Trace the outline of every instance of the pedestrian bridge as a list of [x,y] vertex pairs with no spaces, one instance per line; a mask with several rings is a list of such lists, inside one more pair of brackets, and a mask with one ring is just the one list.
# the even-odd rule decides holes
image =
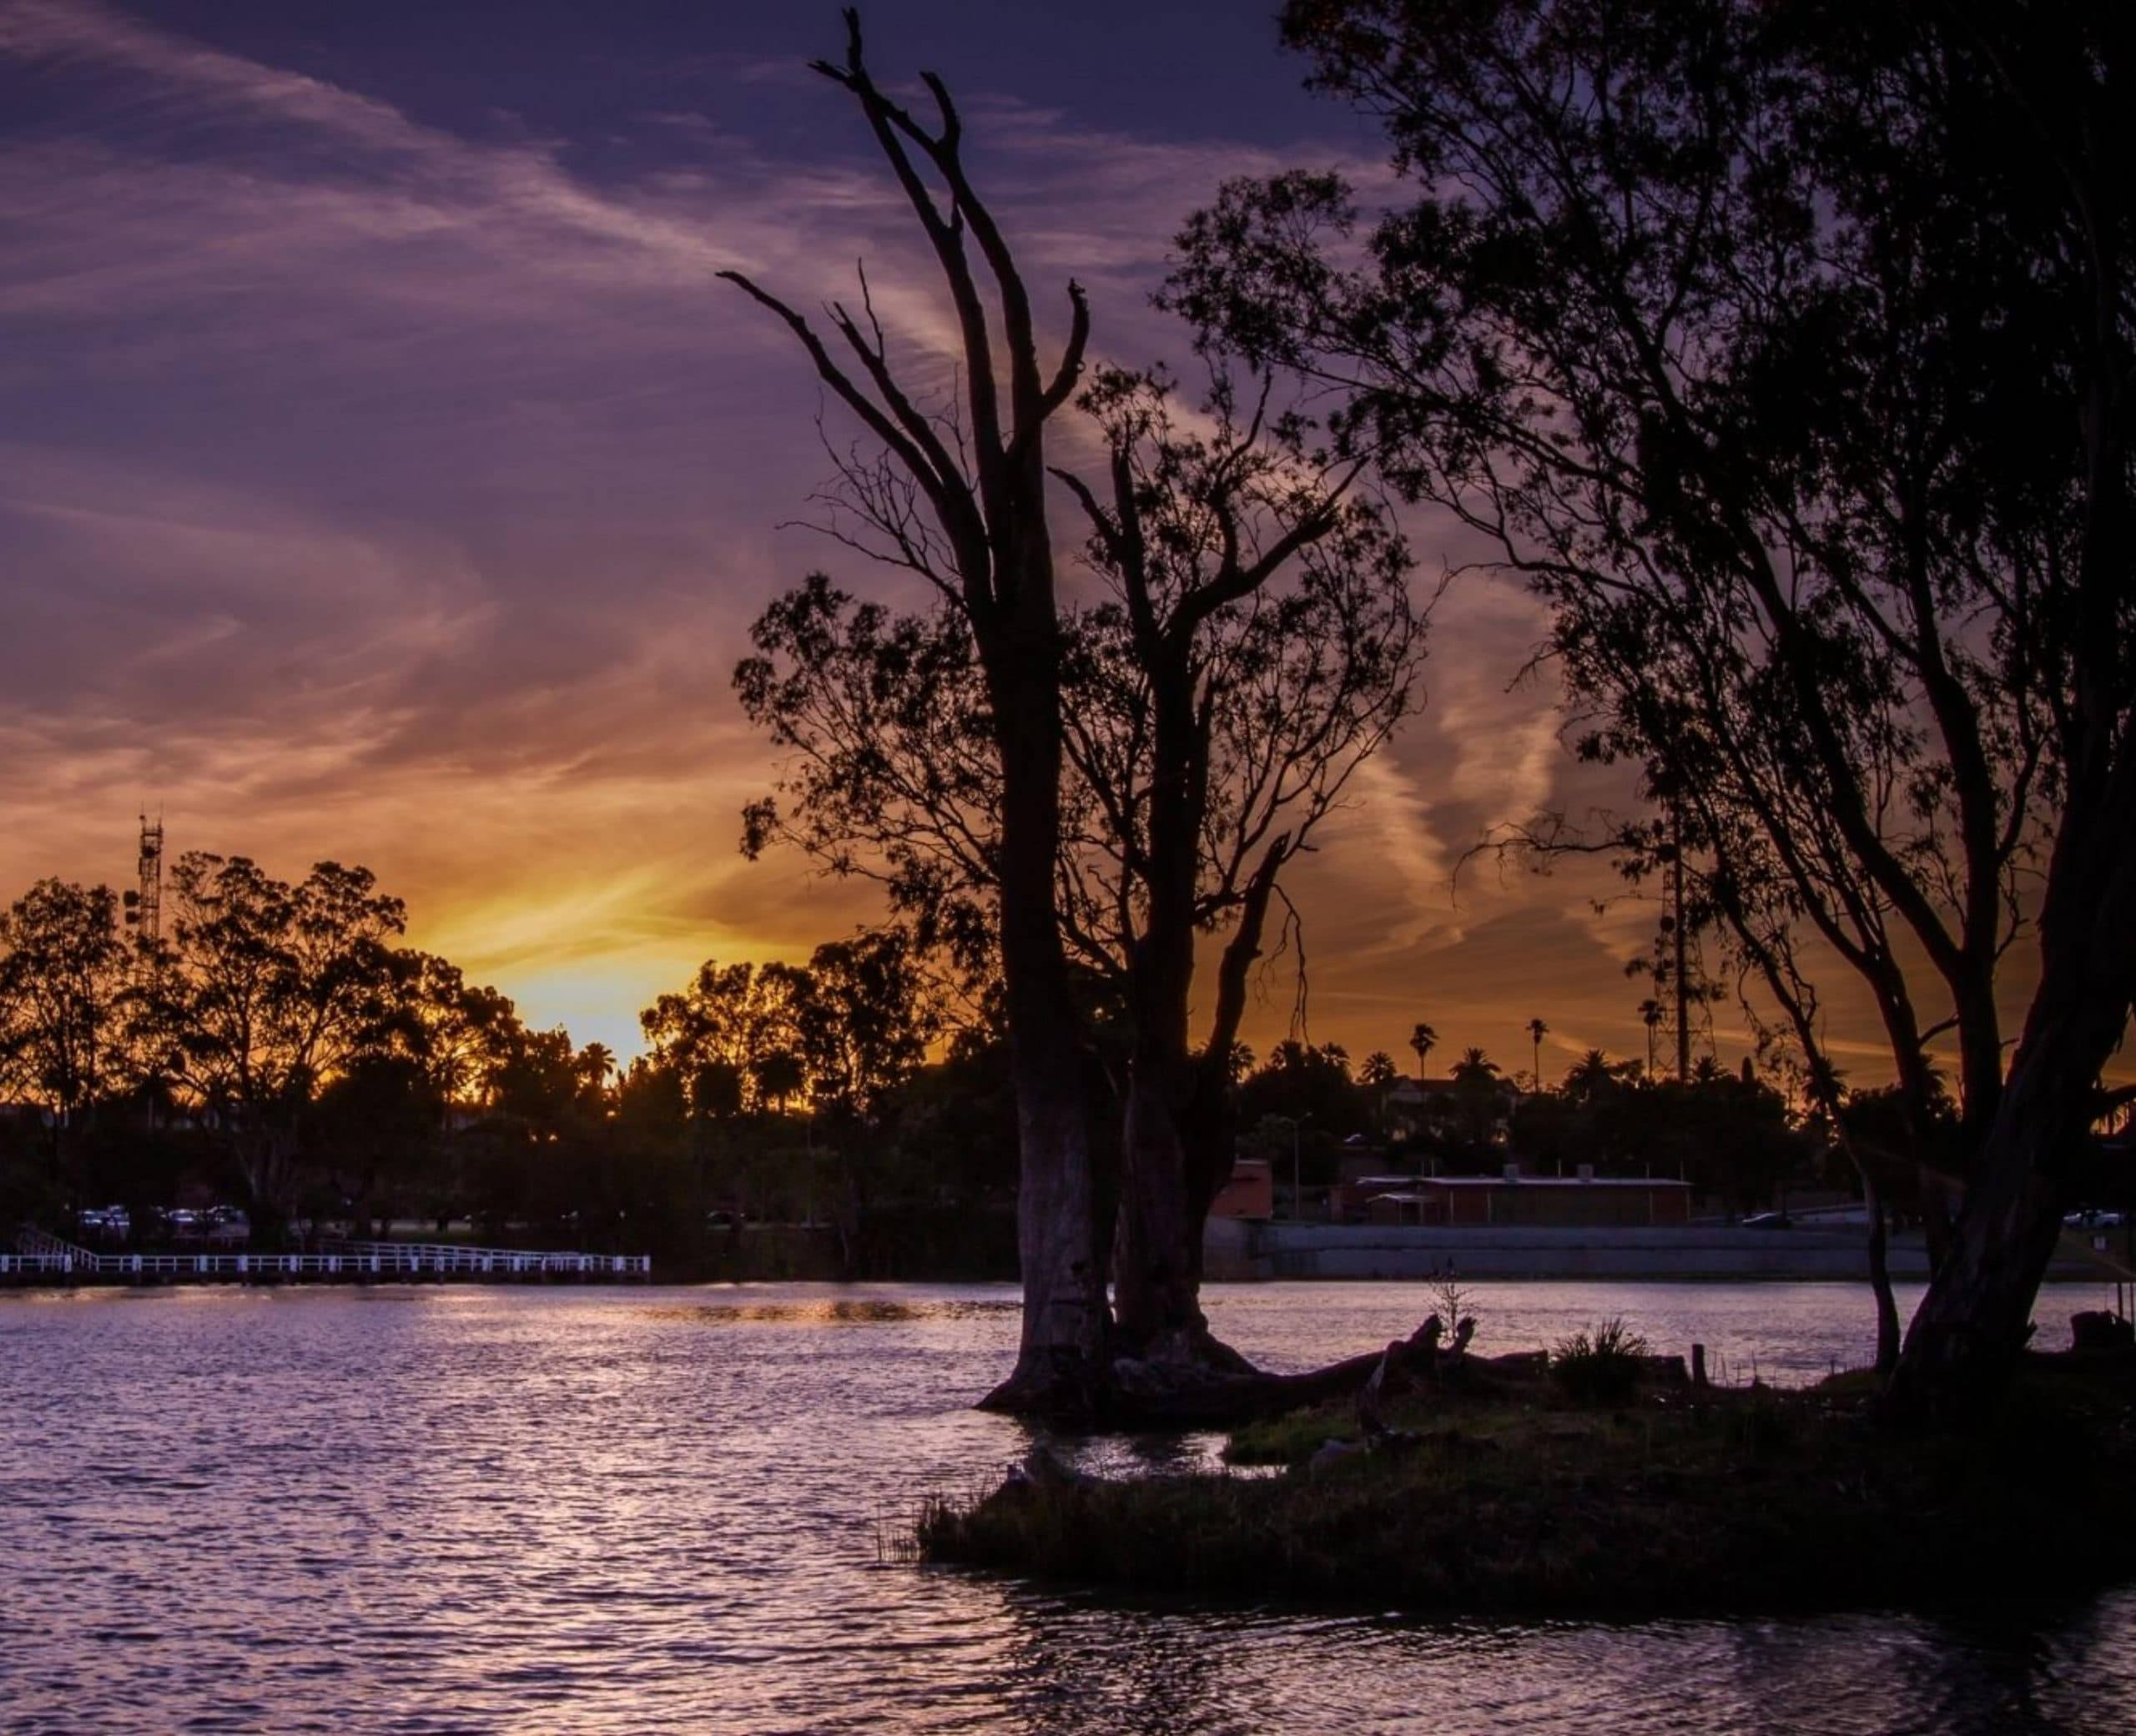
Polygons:
[[650,1278],[651,1256],[471,1246],[452,1244],[344,1240],[308,1252],[106,1252],[89,1249],[27,1228],[18,1235],[14,1252],[0,1252],[0,1281],[134,1283],[333,1281],[411,1279],[505,1281],[642,1281]]

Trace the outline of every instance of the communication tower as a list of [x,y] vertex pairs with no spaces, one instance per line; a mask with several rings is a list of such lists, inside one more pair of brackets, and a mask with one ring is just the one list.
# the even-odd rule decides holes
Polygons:
[[152,949],[160,939],[160,898],[165,831],[160,817],[152,823],[144,813],[140,818],[137,889],[129,889],[123,894],[124,921],[144,949]]

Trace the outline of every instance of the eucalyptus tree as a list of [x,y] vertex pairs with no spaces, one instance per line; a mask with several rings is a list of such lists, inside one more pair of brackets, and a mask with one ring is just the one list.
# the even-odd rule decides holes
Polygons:
[[[1280,872],[1336,802],[1352,770],[1408,709],[1423,636],[1406,587],[1407,554],[1378,508],[1306,448],[1296,424],[1236,410],[1221,382],[1212,403],[1214,435],[1181,433],[1161,383],[1113,372],[1081,398],[1108,453],[1100,481],[1053,471],[1081,511],[1102,600],[1071,609],[1056,596],[1045,500],[1045,436],[1080,374],[1088,316],[1072,285],[1070,337],[1056,368],[1040,370],[1029,301],[1010,249],[965,174],[958,115],[940,80],[928,78],[937,120],[924,125],[874,86],[852,23],[846,63],[818,68],[856,95],[940,265],[958,320],[963,393],[955,405],[923,405],[899,384],[874,314],[832,309],[838,355],[802,315],[745,279],[741,286],[783,318],[879,450],[842,458],[836,495],[851,541],[929,582],[934,608],[899,616],[814,579],[765,612],[736,681],[747,710],[794,755],[783,797],[752,808],[745,843],[793,838],[840,871],[878,874],[919,936],[975,965],[999,958],[1017,1084],[1023,1169],[1019,1220],[1026,1296],[1020,1366],[992,1401],[1031,1408],[1086,1400],[1104,1388],[1111,1348],[1223,1361],[1198,1309],[1201,1221],[1231,1162],[1224,1110],[1230,1056]],[[1111,1252],[1119,1319],[1110,1335],[1091,1150],[1091,1064],[1071,989],[1077,972],[1094,972],[1127,1009],[1123,1188]],[[1197,1044],[1188,1032],[1198,935],[1227,928],[1208,1033]],[[975,237],[994,289],[999,332],[964,248]],[[1009,406],[998,402],[996,337],[1009,358]]]
[[133,953],[121,936],[116,900],[110,888],[45,879],[36,883],[0,914],[0,1077],[12,1094],[40,1104],[51,1120],[53,1161],[63,1173],[68,1145],[83,1116],[102,1099],[134,1083],[126,1034],[133,978]]
[[[1312,842],[1359,767],[1410,712],[1425,625],[1409,594],[1409,553],[1376,501],[1353,492],[1358,466],[1336,467],[1306,449],[1299,425],[1267,423],[1266,380],[1247,414],[1220,377],[1207,405],[1214,432],[1196,435],[1180,427],[1161,382],[1108,371],[1082,401],[1103,430],[1111,475],[1103,491],[1060,470],[1091,528],[1086,557],[1106,595],[1072,617],[1066,745],[1082,827],[1064,851],[1065,914],[1077,954],[1119,984],[1130,1028],[1119,1209],[1112,1264],[1116,1321],[1125,1346],[1147,1360],[1224,1360],[1198,1307],[1202,1224],[1232,1165],[1228,1064],[1283,871]],[[1207,1028],[1193,1030],[1199,943],[1222,934]]]
[[[1284,23],[1322,87],[1383,121],[1408,193],[1356,246],[1357,209],[1334,178],[1295,174],[1233,189],[1191,227],[1173,297],[1222,343],[1307,373],[1345,397],[1343,430],[1378,450],[1398,486],[1451,511],[1553,606],[1551,647],[1584,722],[1584,752],[1635,762],[1751,968],[1766,971],[1756,936],[1811,934],[1871,989],[1913,1108],[1922,1114],[1932,1043],[1956,1044],[1967,1160],[1958,1217],[1894,1376],[1894,1398],[1917,1412],[1984,1402],[2013,1366],[2136,978],[2136,623],[2128,389],[2136,343],[2129,37],[2110,3],[1847,8],[1823,3],[1297,0]],[[2037,983],[2010,1054],[1997,999],[2019,943]],[[1635,870],[1663,863],[1664,829],[1632,825],[1620,838]]]
[[[1208,1336],[1198,1302],[1202,1224],[1232,1160],[1231,1094],[1237,1031],[1286,867],[1307,848],[1362,764],[1411,708],[1425,621],[1408,594],[1407,551],[1374,501],[1352,495],[1353,469],[1335,472],[1218,387],[1207,434],[1182,431],[1161,383],[1110,371],[1083,397],[1109,457],[1102,488],[1059,472],[1091,529],[1084,556],[1096,591],[1061,613],[1064,765],[1055,912],[1070,961],[1126,1014],[1116,1099],[1123,1156],[1111,1257],[1116,1347],[1160,1362],[1232,1362]],[[744,708],[792,752],[782,792],[751,809],[748,847],[786,839],[843,871],[877,875],[915,932],[985,970],[997,883],[1004,777],[991,752],[989,697],[957,611],[898,616],[815,580],[775,604],[754,627],[758,654],[737,671]],[[1215,983],[1202,1029],[1192,1019],[1199,955],[1215,945]]]
[[387,1045],[396,1008],[396,961],[391,943],[406,925],[401,901],[380,893],[370,870],[324,861],[295,884],[275,879],[249,858],[189,851],[173,865],[168,903],[172,930],[146,979],[136,1029],[149,1069],[189,1095],[229,1145],[264,1229],[285,1220],[296,1202],[305,1112],[320,1090],[359,1058]]
[[512,1000],[492,987],[469,983],[461,969],[441,957],[410,948],[394,952],[392,1003],[385,1033],[393,1052],[417,1068],[425,1087],[439,1104],[481,1110],[494,1104],[500,1074],[523,1044],[526,1033]]
[[699,1115],[718,1113],[730,1089],[737,1093],[734,1110],[738,1113],[778,1109],[806,1084],[800,1056],[807,1039],[810,988],[806,971],[788,964],[705,962],[683,991],[661,994],[639,1017],[652,1060],[683,1079]]
[[801,1037],[813,1108],[860,1125],[882,1122],[895,1097],[924,1065],[929,1046],[943,1029],[945,1010],[940,995],[909,932],[887,927],[819,945],[810,955]]
[[988,750],[1000,783],[996,913],[1018,1103],[1020,1150],[1019,1244],[1025,1301],[1018,1364],[997,1401],[1038,1408],[1070,1401],[1104,1378],[1106,1326],[1103,1268],[1097,1252],[1082,1039],[1054,901],[1060,834],[1060,639],[1045,468],[1048,427],[1077,389],[1090,324],[1083,291],[1068,285],[1068,333],[1050,364],[1042,362],[1037,317],[1026,283],[990,209],[975,191],[964,163],[962,118],[940,78],[924,75],[934,114],[925,121],[880,89],[867,67],[858,13],[848,10],[846,58],[814,68],[852,96],[934,258],[954,318],[959,369],[956,402],[929,403],[899,378],[863,279],[859,314],[834,304],[829,339],[791,305],[740,273],[723,274],[786,325],[828,388],[880,448],[874,468],[853,467],[861,499],[884,501],[891,540],[931,581],[984,676]]
[[651,1064],[680,1080],[693,1112],[711,1118],[786,1108],[792,1099],[806,1096],[809,1110],[853,1120],[874,1119],[919,1066],[941,1024],[939,997],[906,932],[890,928],[818,946],[806,965],[705,963],[683,991],[662,994],[640,1015]]

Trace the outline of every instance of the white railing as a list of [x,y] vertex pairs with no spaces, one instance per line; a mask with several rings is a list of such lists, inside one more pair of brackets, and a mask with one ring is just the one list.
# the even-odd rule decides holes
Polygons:
[[554,1273],[569,1275],[648,1276],[650,1255],[596,1254],[477,1247],[456,1244],[350,1241],[337,1245],[345,1255],[360,1260],[415,1260],[418,1271],[447,1274],[500,1275]]
[[92,1268],[78,1266],[73,1257],[66,1255],[0,1253],[0,1276],[63,1276]]
[[38,1256],[49,1260],[93,1260],[97,1256],[86,1249],[27,1225],[19,1230],[17,1239],[17,1250],[23,1255]]
[[0,1255],[0,1276],[82,1276],[135,1277],[265,1279],[273,1277],[354,1278],[383,1276],[556,1276],[649,1278],[651,1256],[465,1247],[451,1244],[350,1243],[330,1251],[295,1253],[96,1253],[28,1230],[19,1239],[20,1252]]

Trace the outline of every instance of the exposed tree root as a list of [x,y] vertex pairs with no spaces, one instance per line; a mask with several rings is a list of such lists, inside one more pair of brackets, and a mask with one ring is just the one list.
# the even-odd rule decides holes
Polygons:
[[1433,1314],[1409,1338],[1307,1371],[1287,1375],[1257,1369],[1240,1354],[1203,1331],[1188,1342],[1152,1346],[1152,1355],[1116,1358],[1103,1383],[1070,1377],[1030,1380],[1024,1369],[982,1399],[980,1407],[1080,1427],[1131,1430],[1229,1427],[1363,1391],[1376,1376],[1382,1385],[1435,1367],[1440,1359],[1460,1352],[1438,1349],[1443,1323]]

